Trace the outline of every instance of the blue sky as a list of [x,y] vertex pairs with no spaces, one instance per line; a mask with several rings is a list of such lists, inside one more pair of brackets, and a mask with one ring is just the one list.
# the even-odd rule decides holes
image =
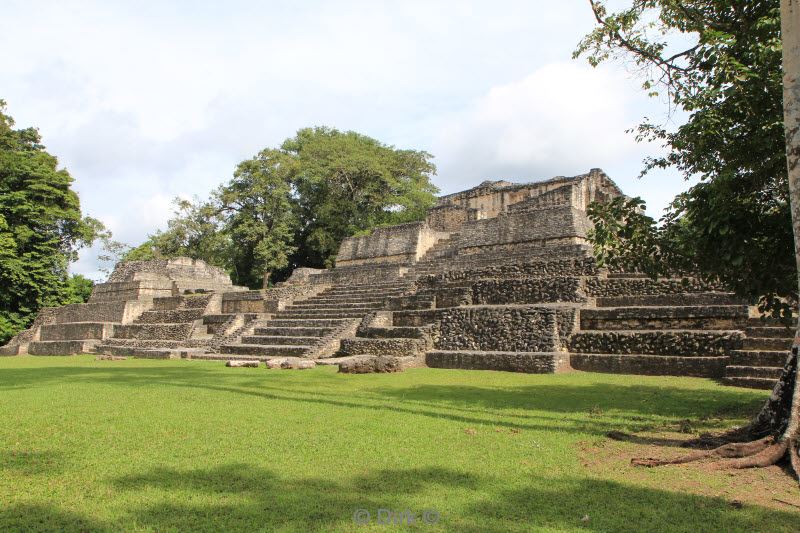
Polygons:
[[[0,56],[0,94],[19,127],[38,126],[47,147],[73,175],[85,213],[101,219],[119,239],[135,246],[168,221],[173,197],[203,196],[230,177],[236,164],[265,147],[278,145],[301,127],[319,125],[355,130],[401,148],[424,149],[434,154],[439,173],[434,180],[444,194],[467,188],[487,178],[527,181],[603,168],[628,194],[643,196],[654,216],[688,183],[672,171],[637,180],[643,156],[658,152],[658,146],[637,145],[626,131],[644,116],[666,121],[665,102],[648,98],[623,63],[594,69],[570,56],[578,41],[592,27],[593,17],[586,0],[470,1],[294,1],[158,2],[68,1],[50,2],[6,0],[0,20],[0,49],[9,52]],[[87,250],[72,270],[97,278],[96,250]]]

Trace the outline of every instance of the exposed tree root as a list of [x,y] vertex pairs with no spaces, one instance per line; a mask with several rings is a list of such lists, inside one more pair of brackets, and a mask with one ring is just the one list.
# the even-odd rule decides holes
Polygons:
[[773,465],[782,459],[785,455],[787,450],[788,443],[785,439],[784,441],[775,443],[765,448],[758,452],[736,459],[722,462],[718,465],[722,468],[732,468],[737,469],[765,467]]
[[[706,435],[684,442],[682,446],[697,448],[712,448],[699,450],[674,459],[635,458],[630,461],[634,466],[654,467],[658,466],[683,464],[710,459],[712,467],[740,469],[772,466],[787,457],[795,474],[800,482],[800,389],[797,385],[798,349],[796,345],[787,358],[782,374],[771,395],[758,414],[747,426],[733,429],[721,435]],[[630,442],[635,442],[643,440],[623,433],[611,432],[609,437]]]
[[720,459],[741,458],[754,456],[776,445],[772,437],[766,437],[755,441],[742,443],[729,443],[710,450],[702,450],[673,459],[658,459],[650,458],[632,459],[632,464],[636,466],[652,467],[673,464],[683,464],[697,461],[705,459]]

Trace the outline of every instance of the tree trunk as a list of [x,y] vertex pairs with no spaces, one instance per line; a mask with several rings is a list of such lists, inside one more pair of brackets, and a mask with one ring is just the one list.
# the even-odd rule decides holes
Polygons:
[[[786,150],[791,209],[796,259],[798,267],[798,285],[800,290],[800,0],[781,0],[781,25],[783,48],[783,71],[784,119],[786,139]],[[800,476],[800,461],[798,457],[798,448],[800,436],[800,388],[797,383],[797,359],[800,348],[800,313],[791,354],[780,381],[772,395],[779,391],[783,394],[791,397],[787,424],[781,438],[787,445],[789,453],[796,475]]]

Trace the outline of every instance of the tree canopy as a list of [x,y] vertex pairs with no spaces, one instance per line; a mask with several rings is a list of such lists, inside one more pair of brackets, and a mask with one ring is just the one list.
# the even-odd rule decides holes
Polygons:
[[[795,300],[797,293],[783,128],[780,10],[779,0],[634,0],[619,12],[609,13],[604,2],[589,0],[598,24],[580,43],[574,55],[587,57],[592,66],[611,59],[623,60],[638,69],[646,91],[667,98],[671,107],[688,113],[687,121],[674,129],[645,118],[635,131],[639,141],[657,141],[667,149],[666,155],[647,158],[642,175],[655,168],[675,168],[687,178],[699,178],[700,182],[675,198],[659,225],[635,214],[641,202],[595,208],[596,236],[603,259],[647,270],[652,274],[692,270],[725,283],[739,293],[774,309],[777,301]],[[636,220],[638,229],[620,232],[620,220]],[[611,241],[638,238],[638,244]],[[641,256],[646,249],[651,255]]]
[[57,158],[46,152],[37,129],[14,129],[14,121],[5,111],[5,103],[0,99],[0,344],[28,325],[41,307],[72,303],[85,296],[87,279],[81,278],[69,279],[68,264],[75,260],[79,249],[92,243],[104,229],[100,221],[82,216],[78,195],[70,188],[73,180],[66,170],[58,168]]
[[301,129],[278,148],[266,148],[250,159],[241,162],[228,182],[222,185],[205,201],[177,200],[176,214],[165,231],[152,235],[146,243],[130,251],[126,259],[184,255],[205,260],[231,272],[234,282],[252,287],[260,287],[267,272],[279,280],[298,266],[321,267],[332,266],[341,241],[348,236],[385,224],[393,224],[422,219],[435,200],[436,187],[429,181],[435,170],[430,154],[422,151],[396,149],[364,135],[325,127]]

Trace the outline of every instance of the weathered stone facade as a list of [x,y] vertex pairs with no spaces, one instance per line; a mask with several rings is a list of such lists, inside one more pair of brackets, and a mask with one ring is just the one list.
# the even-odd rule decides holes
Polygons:
[[591,224],[585,211],[592,201],[605,201],[623,194],[602,171],[595,169],[586,174],[525,184],[490,181],[466,191],[441,197],[424,221],[383,228],[343,241],[333,270],[298,268],[288,281],[268,290],[252,291],[233,286],[222,271],[188,258],[120,264],[106,283],[97,286],[88,304],[43,310],[32,329],[23,333],[0,353],[62,354],[89,351],[144,357],[176,357],[269,362],[268,368],[279,367],[284,360],[341,363],[342,372],[358,373],[396,371],[412,366],[548,373],[572,369],[601,372],[715,377],[737,385],[769,386],[777,376],[791,340],[773,324],[752,321],[749,308],[722,287],[691,279],[649,279],[638,274],[612,273],[598,267],[586,240]]

